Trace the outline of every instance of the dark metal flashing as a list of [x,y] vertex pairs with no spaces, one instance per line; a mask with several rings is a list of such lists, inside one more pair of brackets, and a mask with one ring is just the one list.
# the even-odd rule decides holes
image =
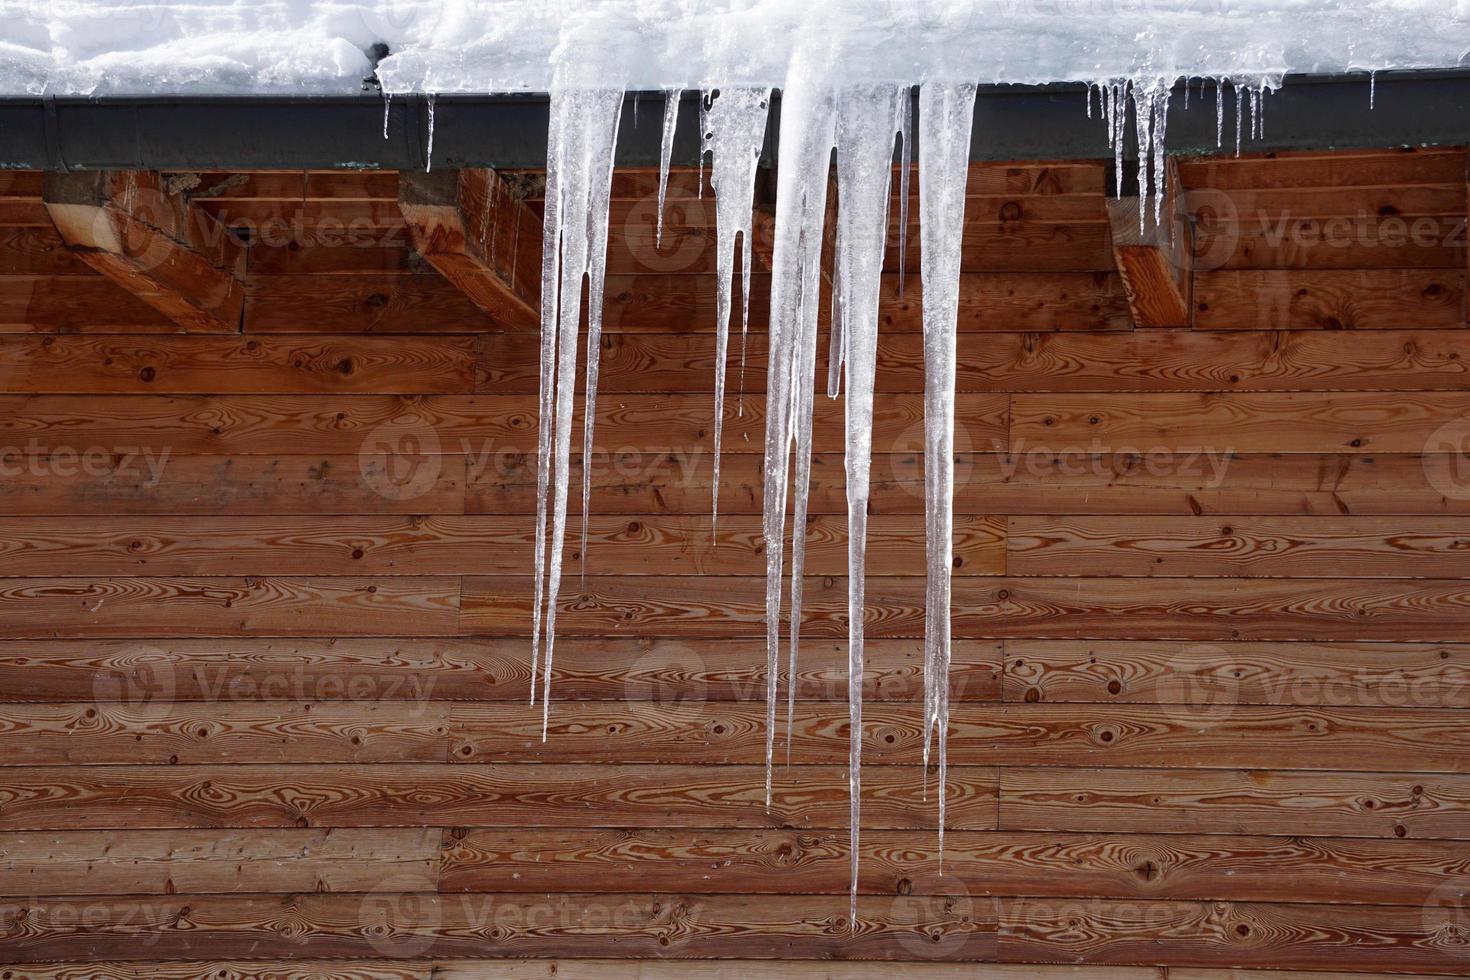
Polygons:
[[[175,170],[385,168],[422,170],[429,162],[428,99],[394,96],[388,107],[388,138],[383,137],[384,103],[379,95],[337,97],[209,97],[0,99],[0,168],[52,170],[124,168]],[[1377,77],[1375,107],[1369,108],[1369,75],[1289,78],[1279,90],[1265,97],[1264,137],[1240,141],[1244,152],[1470,144],[1470,70],[1384,73]],[[1110,157],[1097,107],[1088,119],[1086,89],[1081,85],[983,86],[977,98],[971,159],[1012,160]],[[544,167],[548,104],[545,95],[519,96],[438,96],[434,103],[433,167]],[[1234,97],[1227,86],[1224,148],[1216,148],[1215,86],[1193,85],[1187,110],[1178,91],[1170,104],[1167,147],[1174,154],[1234,153]],[[657,165],[663,94],[638,92],[625,99],[617,159],[621,166]],[[683,101],[674,162],[692,166],[698,161],[697,94]],[[767,160],[774,159],[780,97],[776,97],[767,142]]]

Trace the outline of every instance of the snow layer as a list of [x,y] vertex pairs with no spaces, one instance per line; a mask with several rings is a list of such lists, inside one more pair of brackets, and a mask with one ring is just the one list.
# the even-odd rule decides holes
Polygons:
[[794,51],[815,46],[832,50],[833,82],[890,81],[917,83],[932,78],[1024,83],[1158,75],[1207,77],[1462,65],[1470,43],[1470,0],[834,0],[328,0],[0,0],[0,94],[355,93],[373,69],[367,52],[378,42],[391,50],[379,69],[386,88],[401,92],[505,92],[550,90],[558,63],[587,84],[628,89],[710,88],[718,84],[781,88]]

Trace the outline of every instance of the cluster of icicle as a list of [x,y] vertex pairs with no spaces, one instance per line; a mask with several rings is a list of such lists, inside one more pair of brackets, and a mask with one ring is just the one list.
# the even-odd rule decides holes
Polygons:
[[[899,147],[900,272],[907,219],[913,95],[907,84],[832,86],[814,66],[795,66],[782,95],[770,309],[762,532],[766,558],[767,681],[765,800],[770,807],[777,710],[787,513],[791,512],[787,714],[788,752],[798,663],[823,255],[830,163],[835,150],[837,197],[827,395],[836,398],[846,378],[845,458],[848,513],[851,913],[856,923],[864,654],[864,569],[881,276],[888,237],[895,146]],[[593,443],[609,196],[622,90],[574,88],[552,92],[546,192],[541,315],[540,421],[531,702],[539,670],[545,739],[569,494],[581,286],[588,281],[584,453]],[[930,81],[918,89],[927,580],[924,641],[924,767],[935,759],[940,862],[945,821],[949,692],[956,330],[964,212],[976,85]],[[717,331],[714,421],[714,487],[718,479],[735,262],[739,251],[742,344],[748,329],[754,188],[772,90],[726,86],[701,93],[701,152],[711,154],[717,221]],[[1133,103],[1143,193],[1162,194],[1164,126],[1170,79],[1108,81],[1094,85],[1120,165],[1128,102]],[[669,90],[663,119],[658,236],[681,91]],[[583,463],[582,499],[584,556],[591,473]]]

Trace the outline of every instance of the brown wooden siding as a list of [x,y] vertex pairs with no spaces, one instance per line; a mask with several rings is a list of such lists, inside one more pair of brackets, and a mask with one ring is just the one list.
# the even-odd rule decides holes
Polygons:
[[0,921],[0,978],[722,978],[938,976],[1057,980],[1286,980],[1470,973],[1470,333],[1466,329],[1466,156],[1450,150],[1181,161],[1202,257],[1189,282],[1193,327],[1134,329],[1111,249],[1102,162],[984,166],[971,172],[961,289],[954,656],[947,848],[940,875],[932,781],[920,768],[923,603],[922,364],[916,223],[904,287],[886,273],[874,444],[860,921],[847,922],[845,528],[840,401],[817,403],[803,654],[790,765],[777,764],[772,808],[763,807],[764,673],[760,485],[769,275],[757,273],[743,390],[732,360],[717,534],[710,534],[714,202],[676,172],[664,249],[652,248],[654,175],[616,173],[589,546],[570,534],[548,739],[528,695],[537,338],[498,326],[410,249],[391,173],[201,174],[199,206],[250,233],[245,316],[238,334],[190,335],[67,252],[42,207],[40,174],[0,174]]

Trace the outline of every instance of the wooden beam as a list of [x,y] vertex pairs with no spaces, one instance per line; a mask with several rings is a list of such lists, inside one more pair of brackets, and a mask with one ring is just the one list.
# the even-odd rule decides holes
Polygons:
[[1188,327],[1191,323],[1188,283],[1192,260],[1182,213],[1175,193],[1179,185],[1176,166],[1170,162],[1161,221],[1155,221],[1154,201],[1133,196],[1107,200],[1107,207],[1111,229],[1113,255],[1122,278],[1135,327]]
[[489,168],[425,173],[405,172],[400,175],[399,205],[415,248],[428,262],[500,325],[510,328],[535,328],[539,323],[542,220],[525,202],[522,190]]
[[44,205],[70,252],[190,332],[235,332],[240,329],[245,297],[243,278],[246,249],[225,226],[193,204],[182,189],[173,188],[164,176],[155,171],[96,171],[46,174],[43,190]]

